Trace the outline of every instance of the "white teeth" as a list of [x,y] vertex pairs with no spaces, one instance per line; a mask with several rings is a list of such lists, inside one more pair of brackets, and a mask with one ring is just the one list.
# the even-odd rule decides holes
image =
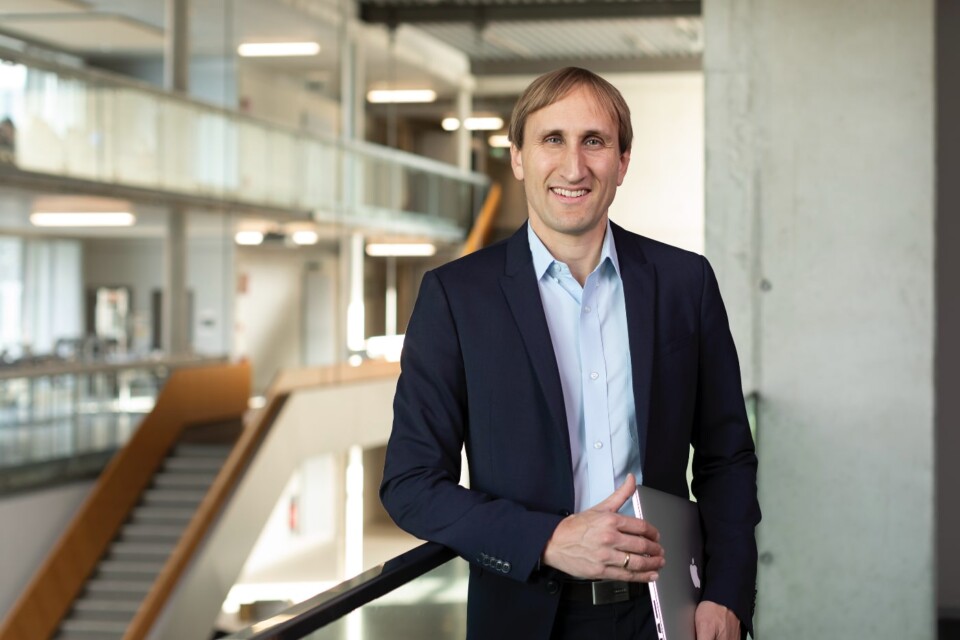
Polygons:
[[588,191],[585,189],[574,190],[570,190],[559,188],[554,188],[553,191],[559,195],[566,197],[579,197],[585,195]]

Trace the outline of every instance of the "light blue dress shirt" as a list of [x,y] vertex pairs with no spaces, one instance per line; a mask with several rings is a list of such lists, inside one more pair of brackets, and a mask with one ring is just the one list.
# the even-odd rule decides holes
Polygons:
[[[560,375],[570,440],[577,512],[590,508],[603,500],[624,482],[628,473],[634,473],[639,485],[642,480],[642,456],[637,439],[636,417],[624,293],[615,246],[608,221],[599,262],[581,287],[567,265],[556,260],[528,224],[528,237],[541,298]],[[629,500],[621,512],[634,515]]]

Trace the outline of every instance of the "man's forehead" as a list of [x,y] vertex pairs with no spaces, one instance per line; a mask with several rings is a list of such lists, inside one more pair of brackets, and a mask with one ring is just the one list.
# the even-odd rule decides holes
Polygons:
[[[566,133],[583,133],[590,132],[616,135],[618,128],[614,117],[599,101],[591,92],[581,86],[569,92],[558,100],[531,113],[527,122],[528,128],[535,128],[540,132],[556,131]],[[586,105],[589,116],[584,118],[582,113],[578,113],[575,119],[571,119],[570,108],[578,108]]]

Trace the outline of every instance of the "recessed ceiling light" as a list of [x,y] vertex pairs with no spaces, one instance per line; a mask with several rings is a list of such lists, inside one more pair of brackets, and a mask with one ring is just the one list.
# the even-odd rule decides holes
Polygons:
[[136,220],[135,216],[130,212],[104,212],[61,211],[57,212],[35,212],[30,215],[30,221],[34,226],[43,227],[117,227],[132,226]]
[[[467,130],[493,131],[498,130],[503,128],[504,122],[502,118],[491,116],[466,117],[465,126]],[[449,117],[442,120],[441,125],[444,130],[451,131],[457,130],[460,126],[460,121],[454,117]]]
[[244,231],[238,231],[235,235],[235,242],[240,245],[253,246],[262,244],[264,237],[263,231],[246,230]]
[[294,243],[298,245],[313,245],[317,244],[319,237],[317,231],[302,229],[293,232],[291,238]]
[[261,43],[243,43],[238,46],[238,55],[245,57],[277,57],[310,56],[317,55],[321,49],[320,44],[316,42],[265,42]]
[[403,90],[372,90],[367,93],[367,101],[371,103],[427,103],[436,101],[436,91],[425,89],[405,89]]
[[366,254],[373,257],[391,257],[395,256],[410,257],[422,257],[431,256],[436,253],[436,247],[430,243],[371,243],[366,245]]

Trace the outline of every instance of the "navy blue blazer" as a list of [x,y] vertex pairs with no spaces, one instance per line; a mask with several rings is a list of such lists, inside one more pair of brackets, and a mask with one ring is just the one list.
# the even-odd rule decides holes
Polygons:
[[[548,639],[557,608],[559,592],[552,568],[539,569],[539,558],[556,525],[575,508],[571,456],[560,378],[541,301],[524,225],[512,238],[426,273],[407,331],[380,496],[387,511],[399,526],[420,538],[445,544],[471,563],[467,638]],[[699,503],[705,538],[704,598],[727,606],[752,630],[757,554],[754,530],[760,518],[756,486],[756,459],[743,401],[738,360],[715,277],[705,258],[612,226],[625,294],[637,422],[646,438],[642,484],[687,497],[686,467],[691,443],[694,449],[692,489]],[[463,444],[469,461],[470,490],[458,485]]]

